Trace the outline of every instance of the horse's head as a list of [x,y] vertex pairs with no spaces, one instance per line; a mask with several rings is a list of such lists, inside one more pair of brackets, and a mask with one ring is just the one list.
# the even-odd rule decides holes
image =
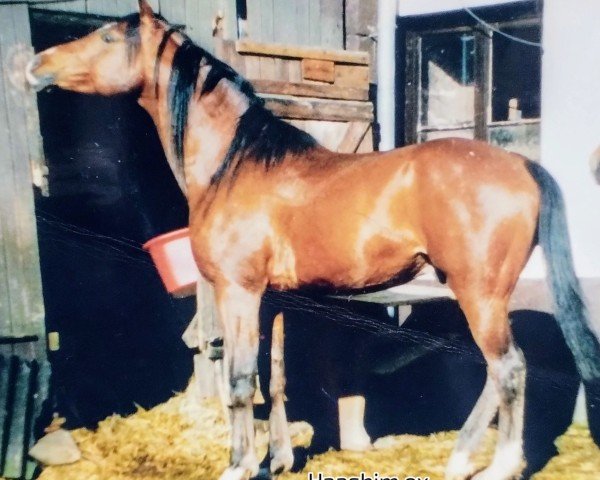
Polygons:
[[147,36],[152,35],[162,22],[158,21],[146,0],[139,0],[140,12],[127,16],[121,21],[108,24],[80,39],[56,46],[39,53],[29,62],[26,73],[28,81],[33,88],[40,90],[50,85],[56,85],[61,88],[82,93],[110,95],[128,92],[143,87],[145,75],[145,54],[143,46]]

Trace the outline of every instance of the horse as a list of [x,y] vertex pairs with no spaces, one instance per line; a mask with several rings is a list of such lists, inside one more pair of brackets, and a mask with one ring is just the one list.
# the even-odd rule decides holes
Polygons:
[[[453,291],[487,365],[487,380],[480,396],[461,431],[445,470],[448,479],[502,480],[517,477],[523,469],[522,437],[526,364],[512,337],[507,302],[534,246],[541,245],[545,255],[556,317],[586,385],[597,384],[600,374],[600,343],[588,320],[583,295],[574,270],[563,199],[558,184],[542,166],[516,154],[474,140],[442,139],[385,152],[342,154],[328,151],[308,135],[268,112],[248,81],[153,12],[146,0],[139,0],[139,11],[103,27],[82,38],[38,53],[27,66],[26,78],[37,91],[51,85],[77,92],[108,95],[136,92],[138,101],[153,119],[171,167],[183,171],[193,254],[201,274],[213,287],[223,333],[231,427],[230,465],[221,476],[222,480],[248,479],[260,470],[255,451],[252,402],[257,364],[259,303],[265,289],[286,290],[317,288],[350,291],[387,287],[409,281],[429,263]],[[290,470],[293,460],[284,408],[280,400],[271,415],[271,431],[277,432],[270,446],[270,469],[274,473]],[[499,433],[493,459],[485,469],[477,472],[471,459],[497,412]]]

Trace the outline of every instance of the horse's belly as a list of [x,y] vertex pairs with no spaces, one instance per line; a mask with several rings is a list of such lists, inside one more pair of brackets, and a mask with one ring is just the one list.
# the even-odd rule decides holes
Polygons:
[[286,272],[285,275],[278,275],[270,282],[277,288],[289,288],[292,283],[293,288],[312,285],[339,288],[360,288],[387,283],[394,280],[412,276],[423,266],[414,242],[400,242],[382,235],[372,237],[364,241],[338,242],[333,239],[316,239],[311,242],[307,242],[280,256],[285,259],[286,268],[279,267],[279,272]]

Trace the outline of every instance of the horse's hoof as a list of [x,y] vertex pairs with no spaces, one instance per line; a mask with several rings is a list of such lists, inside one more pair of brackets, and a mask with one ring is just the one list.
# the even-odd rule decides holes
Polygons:
[[445,480],[465,480],[471,478],[476,471],[476,467],[471,462],[468,456],[463,453],[454,453],[450,458],[445,471]]
[[271,458],[270,465],[270,470],[272,474],[277,475],[285,472],[289,472],[292,468],[294,463],[294,456],[292,450],[278,451],[276,455]]
[[340,441],[340,449],[344,451],[365,452],[373,449],[373,445],[369,436],[366,432],[361,432],[348,438],[342,439]]
[[252,477],[252,472],[242,467],[229,467],[224,471],[219,480],[248,480]]

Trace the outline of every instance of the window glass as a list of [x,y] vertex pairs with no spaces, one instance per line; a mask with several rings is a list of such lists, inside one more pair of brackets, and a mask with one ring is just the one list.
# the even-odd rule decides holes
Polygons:
[[474,40],[472,34],[459,32],[430,34],[422,36],[421,53],[421,125],[429,127],[437,127],[460,126],[473,123],[474,117]]
[[[540,48],[532,45],[528,45],[495,33],[493,37],[492,72],[492,121],[516,121],[522,119],[540,118],[541,53]],[[533,42],[540,42],[541,30],[539,25],[511,27],[499,25],[502,31],[517,38]]]

